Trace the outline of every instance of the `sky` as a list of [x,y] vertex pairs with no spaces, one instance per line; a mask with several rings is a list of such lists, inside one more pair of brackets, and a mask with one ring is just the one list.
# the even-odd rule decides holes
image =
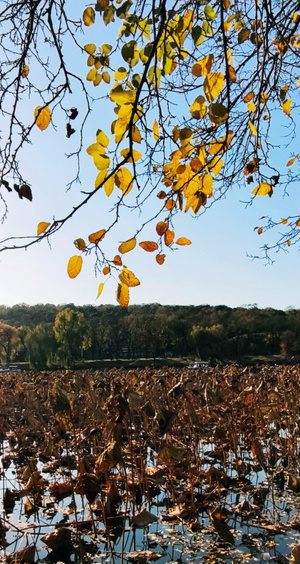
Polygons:
[[[300,308],[299,281],[300,277],[299,248],[292,247],[287,251],[272,255],[274,262],[268,265],[264,259],[252,260],[251,256],[259,254],[261,246],[268,241],[267,234],[258,235],[254,228],[260,225],[260,216],[286,217],[299,201],[297,189],[289,196],[275,190],[272,198],[255,198],[251,206],[244,204],[249,198],[249,187],[234,185],[224,198],[197,219],[189,214],[178,214],[175,223],[176,238],[184,236],[193,241],[191,245],[167,251],[164,265],[157,265],[154,253],[147,253],[139,247],[124,257],[123,263],[140,279],[140,286],[130,289],[130,304],[156,303],[186,305],[226,305],[232,307],[255,304],[261,308],[285,309],[292,306]],[[13,250],[0,253],[0,304],[10,306],[19,303],[33,304],[42,303],[85,305],[116,304],[117,275],[108,277],[94,271],[94,256],[84,257],[82,271],[76,279],[69,279],[67,272],[68,259],[78,253],[72,241],[80,237],[87,240],[89,234],[107,227],[113,214],[112,201],[99,191],[90,205],[85,207],[48,242],[44,241],[26,250]],[[21,161],[23,175],[28,178],[33,192],[33,201],[20,200],[15,193],[7,194],[8,214],[6,221],[0,225],[0,241],[6,237],[34,234],[39,222],[63,217],[79,200],[81,191],[91,190],[97,173],[91,158],[83,152],[81,166],[81,184],[74,183],[67,191],[65,185],[74,178],[76,167],[74,160],[65,157],[77,148],[75,136],[67,139],[65,133],[65,121],[58,120],[45,131],[34,128],[31,146],[27,146]],[[139,218],[138,212],[126,212],[116,227],[113,243],[105,240],[105,250],[111,258],[116,254],[118,243],[132,237]],[[105,108],[98,105],[99,109],[88,122],[84,140],[84,147],[94,142],[97,127],[108,132],[110,124],[105,114]],[[141,240],[155,240],[155,224],[146,228]],[[24,105],[29,114],[38,103],[33,95]],[[278,150],[278,159],[285,163],[290,153]],[[98,285],[105,282],[101,296],[96,300]],[[86,72],[85,57],[81,61],[83,77]],[[75,102],[70,98],[70,108]]]

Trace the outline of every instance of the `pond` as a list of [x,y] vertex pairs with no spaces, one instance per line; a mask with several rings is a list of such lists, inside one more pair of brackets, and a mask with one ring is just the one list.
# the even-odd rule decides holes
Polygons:
[[163,370],[32,373],[1,375],[1,486],[2,492],[0,538],[2,561],[26,563],[85,562],[141,563],[236,562],[299,562],[300,500],[298,410],[299,367],[261,367],[257,370],[227,367],[202,371]]

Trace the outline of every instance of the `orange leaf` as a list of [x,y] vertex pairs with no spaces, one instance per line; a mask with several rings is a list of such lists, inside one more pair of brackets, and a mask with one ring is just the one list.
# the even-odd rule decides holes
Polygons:
[[187,238],[185,237],[181,237],[177,239],[176,244],[179,245],[190,245],[191,243],[191,241]]
[[104,238],[106,231],[107,230],[103,229],[97,232],[90,234],[88,238],[90,243],[93,244],[97,244]]
[[169,210],[169,211],[173,210],[176,206],[176,202],[172,199],[168,199],[165,204],[165,208]]
[[158,249],[158,244],[152,241],[145,241],[140,243],[139,242],[140,247],[146,251],[148,252],[152,252]]
[[102,271],[104,275],[105,275],[109,274],[110,270],[110,268],[106,266],[102,269],[104,270]]
[[75,278],[80,273],[82,266],[83,260],[81,256],[75,255],[69,259],[68,264],[67,271],[70,278]]
[[166,245],[169,246],[171,245],[174,239],[175,234],[174,231],[167,229],[167,230],[164,234],[164,240]]
[[112,262],[114,262],[112,263],[118,266],[122,266],[122,261],[120,256],[118,255],[116,255],[113,260]]
[[158,222],[156,226],[157,235],[162,236],[168,228],[168,223],[164,222]]
[[156,256],[156,260],[158,264],[162,265],[164,263],[165,257],[167,255],[163,254],[159,254],[157,255]]

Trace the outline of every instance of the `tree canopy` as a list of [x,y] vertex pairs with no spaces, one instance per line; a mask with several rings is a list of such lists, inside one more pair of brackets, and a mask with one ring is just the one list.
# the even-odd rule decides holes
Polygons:
[[[257,197],[272,196],[273,192],[291,193],[299,177],[299,155],[296,151],[298,120],[300,24],[299,4],[294,0],[273,0],[257,2],[191,0],[141,2],[136,0],[97,0],[96,4],[80,7],[69,1],[53,0],[26,2],[3,2],[0,14],[1,54],[2,59],[0,101],[2,114],[6,119],[1,145],[1,189],[2,217],[4,221],[15,190],[20,198],[32,200],[35,188],[22,171],[22,153],[35,128],[46,130],[64,117],[67,137],[78,136],[77,150],[71,155],[76,163],[70,185],[80,178],[80,158],[86,150],[95,168],[95,184],[80,192],[80,200],[61,218],[58,203],[57,218],[41,218],[35,234],[0,241],[0,251],[15,248],[26,248],[54,234],[101,190],[103,198],[110,197],[112,204],[112,216],[101,220],[98,232],[84,234],[79,232],[74,244],[77,249],[68,264],[68,274],[72,279],[80,273],[85,256],[95,253],[96,269],[104,275],[97,290],[100,297],[107,275],[118,274],[117,300],[123,307],[129,304],[129,288],[139,285],[138,274],[125,267],[123,256],[138,245],[148,253],[153,253],[158,264],[162,265],[169,249],[191,244],[189,239],[176,231],[176,217],[180,212],[198,216],[223,197],[229,188],[243,184],[247,189],[245,200],[250,204]],[[289,217],[269,217],[266,203],[266,215],[255,228],[258,234],[273,229],[279,236],[262,246],[263,255],[270,259],[272,249],[286,249],[300,240],[300,218],[292,204]],[[114,256],[107,256],[105,245],[125,208],[140,210],[140,222],[133,225],[130,237],[116,246]],[[85,128],[91,112],[100,123],[104,108],[110,119],[110,129],[95,129],[94,137],[85,145]],[[102,27],[110,27],[111,42],[98,45]],[[153,222],[153,238],[143,240],[143,228]],[[283,146],[288,149],[289,159],[284,163],[277,157]],[[86,70],[77,59],[77,53],[86,57]],[[31,106],[31,112],[24,112],[24,104]],[[42,142],[47,145],[47,131]]]

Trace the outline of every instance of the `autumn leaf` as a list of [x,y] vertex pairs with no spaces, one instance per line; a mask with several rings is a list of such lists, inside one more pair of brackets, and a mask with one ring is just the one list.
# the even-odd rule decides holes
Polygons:
[[168,223],[164,222],[158,222],[156,226],[156,231],[159,236],[162,236],[168,228]]
[[125,90],[121,84],[116,84],[111,91],[109,95],[111,100],[117,104],[118,106],[122,106],[124,104],[130,103],[130,104],[134,103],[136,95],[136,94],[135,90],[130,90],[132,89]]
[[74,255],[69,259],[68,264],[67,271],[70,278],[74,278],[77,277],[81,270],[83,261],[82,257],[77,255]]
[[118,249],[121,254],[125,254],[125,253],[129,252],[135,248],[136,244],[136,240],[135,238],[131,238],[131,239],[121,243]]
[[112,261],[114,265],[115,264],[117,266],[122,266],[122,261],[120,255],[115,255],[115,256]]
[[158,244],[153,241],[142,241],[144,242],[140,242],[139,245],[142,249],[148,252],[153,252],[158,249]]
[[218,103],[214,103],[209,105],[209,117],[212,122],[219,125],[223,123],[228,119],[229,115],[228,110],[223,104]]
[[287,167],[291,166],[295,163],[299,156],[299,154],[296,155],[288,161],[286,165]]
[[186,245],[190,245],[191,243],[191,242],[188,238],[184,237],[181,237],[176,240],[176,244],[182,246]]
[[95,18],[95,12],[93,7],[87,7],[84,11],[82,16],[83,22],[85,26],[90,26],[94,24]]
[[204,97],[200,95],[195,100],[191,105],[190,108],[190,112],[193,118],[196,119],[201,119],[205,116],[207,111],[206,102]]
[[204,87],[204,92],[208,101],[211,102],[216,98],[223,88],[224,84],[224,77],[223,73],[219,72],[215,73],[210,73],[206,76],[203,87]]
[[127,162],[131,162],[135,161],[135,162],[139,160],[142,156],[142,155],[140,152],[133,149],[132,150],[131,152],[129,148],[128,148],[120,151],[120,155],[124,157],[125,158],[129,157]]
[[21,70],[21,76],[22,78],[26,78],[28,76],[29,72],[29,67],[28,65],[24,65]]
[[40,222],[37,227],[37,234],[38,236],[44,233],[50,225],[50,223],[48,222]]
[[257,130],[253,123],[250,120],[248,123],[250,129],[252,133],[252,135],[257,136]]
[[35,108],[34,112],[35,122],[39,129],[43,131],[44,130],[49,126],[51,119],[51,112],[49,108],[47,107],[43,107],[39,106]]
[[153,123],[152,130],[153,136],[155,140],[159,140],[159,129],[157,121],[155,120]]
[[103,269],[103,275],[108,275],[110,272],[110,268],[107,266],[106,265]]
[[210,72],[214,59],[214,58],[213,54],[209,54],[201,60],[194,64],[191,69],[191,73],[195,76],[198,77],[205,76]]
[[114,181],[116,185],[123,193],[127,195],[131,190],[133,185],[133,177],[130,171],[125,167],[121,167],[115,174],[114,177]]
[[129,287],[135,287],[141,284],[140,283],[140,282],[136,277],[133,272],[132,272],[124,266],[121,273],[119,275],[120,282],[127,285]]
[[164,254],[157,254],[156,257],[156,262],[160,265],[162,265],[164,263],[166,255]]
[[98,244],[104,238],[106,231],[107,230],[103,229],[91,234],[90,234],[88,238],[90,243],[93,244]]
[[255,196],[260,196],[271,195],[273,191],[271,185],[263,182],[264,183],[260,183],[252,192]]
[[117,289],[117,300],[120,306],[121,305],[123,307],[128,307],[129,301],[129,289],[127,285],[123,283],[119,283]]
[[83,251],[86,249],[86,245],[85,241],[81,238],[77,238],[79,239],[74,240],[74,244],[78,250]]
[[98,291],[96,299],[98,299],[102,292],[104,287],[104,283],[102,283],[104,282],[100,283],[98,287]]
[[291,110],[291,102],[292,100],[290,98],[286,100],[282,103],[282,109],[285,114],[289,116],[290,116]]
[[104,187],[105,194],[109,197],[112,193],[114,188],[114,182],[115,184],[114,176],[110,176],[105,182],[103,187]]
[[166,246],[170,246],[172,243],[174,239],[175,234],[174,231],[167,229],[165,233],[164,234],[164,241]]

